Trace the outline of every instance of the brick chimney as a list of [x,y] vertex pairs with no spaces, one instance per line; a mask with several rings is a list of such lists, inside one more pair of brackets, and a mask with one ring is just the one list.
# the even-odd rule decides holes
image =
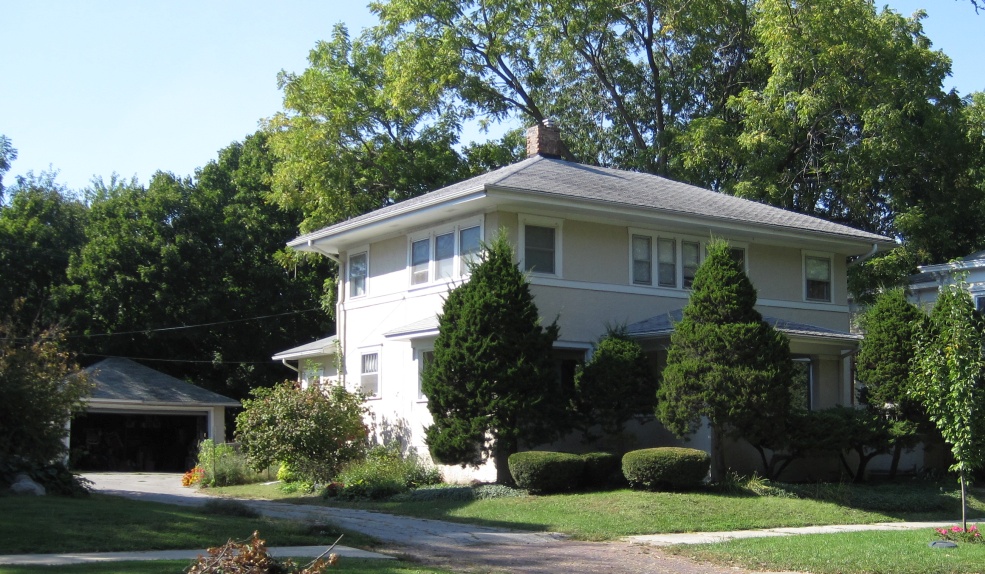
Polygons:
[[538,155],[555,158],[560,158],[564,156],[565,147],[560,138],[560,130],[551,119],[546,119],[541,123],[537,124],[528,128],[526,132],[527,152],[528,157],[532,157]]

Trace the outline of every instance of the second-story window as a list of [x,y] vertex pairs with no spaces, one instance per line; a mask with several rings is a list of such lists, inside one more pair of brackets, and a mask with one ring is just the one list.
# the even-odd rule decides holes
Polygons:
[[692,287],[696,272],[701,262],[701,247],[699,242],[682,241],[682,284],[684,288],[689,289]]
[[658,248],[658,284],[662,287],[677,287],[676,254],[676,241],[672,239],[659,238],[657,242]]
[[632,240],[632,247],[633,283],[639,285],[652,285],[652,248],[651,238],[647,236],[633,235]]
[[430,238],[412,242],[411,257],[411,269],[412,275],[410,284],[415,285],[429,282],[430,252]]
[[349,295],[352,297],[358,297],[366,294],[366,285],[368,274],[368,252],[362,252],[350,256],[348,264],[349,278]]
[[832,279],[831,258],[823,256],[805,255],[805,297],[807,301],[828,302],[832,302]]
[[555,229],[551,227],[546,227],[531,225],[526,225],[524,230],[525,234],[525,248],[524,252],[525,270],[548,274],[555,274]]
[[410,285],[415,286],[422,286],[446,281],[467,275],[469,271],[467,263],[477,257],[481,248],[482,234],[482,218],[476,218],[457,224],[451,224],[435,229],[422,231],[409,236],[409,247],[408,264],[410,271]]

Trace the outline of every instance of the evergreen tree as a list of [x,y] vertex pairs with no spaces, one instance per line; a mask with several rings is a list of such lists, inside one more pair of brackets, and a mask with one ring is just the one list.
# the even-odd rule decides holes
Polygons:
[[682,321],[676,325],[658,393],[657,417],[667,429],[682,437],[697,430],[704,416],[710,422],[713,433],[713,474],[717,478],[724,469],[723,439],[728,436],[745,438],[759,451],[767,467],[764,449],[784,436],[791,407],[790,386],[793,372],[788,339],[765,322],[754,306],[757,299],[756,291],[738,263],[731,257],[728,245],[723,241],[714,241],[708,247],[708,256],[696,273],[689,302],[684,308]]
[[650,366],[640,345],[617,329],[610,329],[595,346],[594,352],[590,360],[575,373],[575,407],[579,420],[578,425],[588,440],[595,438],[590,431],[592,426],[598,425],[603,433],[614,434],[621,433],[627,420],[633,415],[651,412],[655,405],[655,383]]
[[907,300],[901,288],[881,293],[862,318],[861,326],[865,336],[856,359],[858,380],[864,385],[859,392],[859,402],[868,406],[873,412],[887,417],[892,423],[893,458],[890,473],[891,477],[895,475],[903,449],[914,444],[917,438],[917,425],[926,418],[921,406],[910,391],[911,369],[911,360],[915,352],[917,340],[925,315]]
[[510,482],[507,458],[522,446],[548,442],[566,430],[565,399],[557,382],[552,359],[552,346],[559,332],[556,322],[545,328],[541,325],[528,282],[515,263],[513,248],[501,232],[488,247],[480,262],[472,268],[469,280],[449,293],[443,308],[433,358],[423,373],[422,384],[434,422],[426,431],[426,440],[433,458],[440,463],[478,466],[492,457],[496,465],[498,482]]

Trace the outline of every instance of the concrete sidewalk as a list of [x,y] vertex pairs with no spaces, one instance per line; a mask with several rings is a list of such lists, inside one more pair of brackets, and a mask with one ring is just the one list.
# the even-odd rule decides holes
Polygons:
[[[0,555],[0,565],[62,565],[104,562],[162,560],[186,560],[191,561],[208,554],[204,548],[200,550],[178,550],[90,553],[34,554],[8,555]],[[268,548],[268,553],[275,558],[289,557],[313,559],[322,555],[329,548],[326,546],[299,546],[295,547],[278,547]],[[392,556],[346,547],[337,546],[330,553],[346,558],[378,559],[393,560]]]
[[[955,526],[955,521],[948,522],[892,522],[868,524],[795,527],[721,532],[680,533],[632,536],[620,538],[625,542],[656,546],[663,546],[716,543],[739,539],[769,537],[778,537],[809,534],[829,534],[849,532],[926,529],[929,533],[930,529]],[[967,521],[971,523],[985,522],[985,518]]]

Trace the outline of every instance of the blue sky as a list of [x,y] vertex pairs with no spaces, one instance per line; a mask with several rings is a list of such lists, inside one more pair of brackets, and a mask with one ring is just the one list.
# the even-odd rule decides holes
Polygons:
[[[0,133],[10,138],[19,155],[4,179],[6,186],[28,171],[59,170],[58,181],[75,190],[86,187],[94,175],[108,179],[113,172],[147,183],[157,169],[187,176],[215,157],[217,151],[255,131],[260,120],[281,110],[281,95],[275,82],[279,70],[300,72],[305,68],[308,53],[318,39],[327,39],[335,23],[344,21],[353,33],[376,21],[362,1],[316,0],[171,0],[164,2],[121,0],[0,0],[0,35],[4,40],[4,57],[0,59]],[[954,60],[953,75],[944,85],[963,94],[985,90],[985,61],[980,56],[985,14],[977,15],[968,0],[893,0],[880,3],[907,15],[922,7],[930,14],[924,28],[935,45]]]

